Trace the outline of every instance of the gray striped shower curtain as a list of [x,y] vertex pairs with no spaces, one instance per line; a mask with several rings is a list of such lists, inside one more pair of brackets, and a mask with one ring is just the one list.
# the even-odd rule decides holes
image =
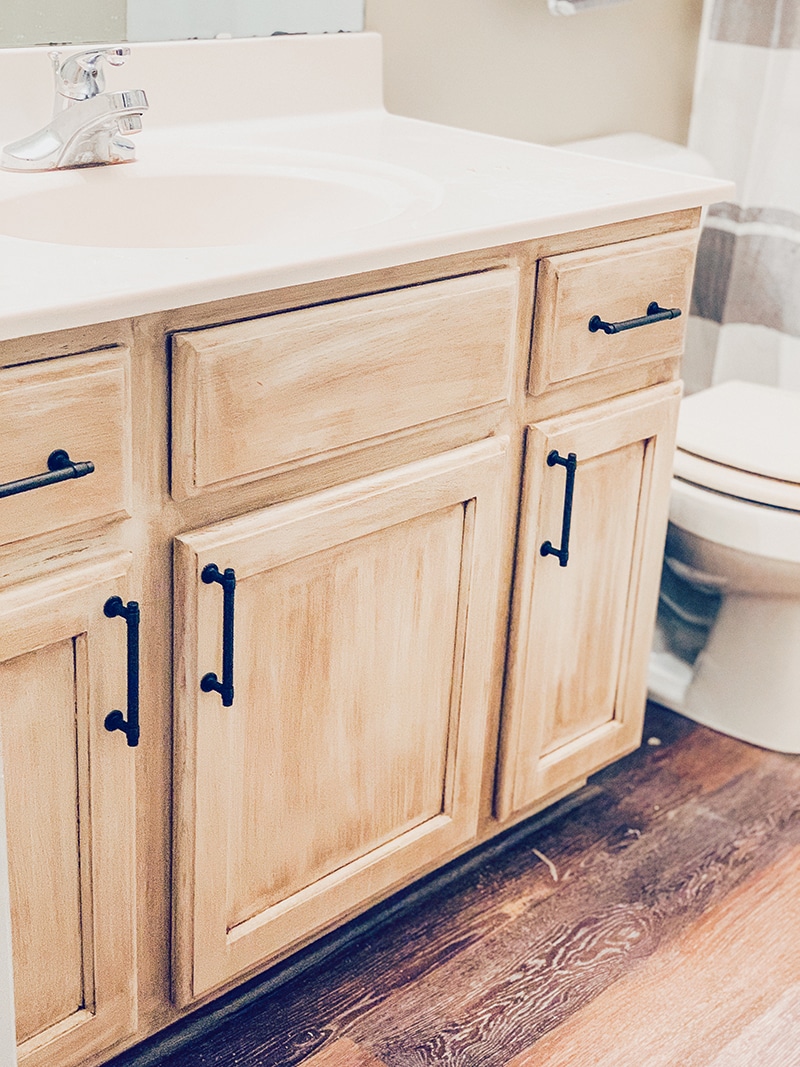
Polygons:
[[688,393],[734,377],[800,391],[800,0],[705,0],[689,145],[709,158],[719,176],[733,179],[738,187],[735,202],[715,205],[709,210],[700,243],[685,368]]

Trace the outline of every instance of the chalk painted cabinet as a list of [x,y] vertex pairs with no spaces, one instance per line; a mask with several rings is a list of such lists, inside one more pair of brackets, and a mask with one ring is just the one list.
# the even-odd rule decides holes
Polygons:
[[[0,742],[6,781],[20,1064],[93,1067],[581,784],[591,772],[637,745],[644,707],[646,663],[665,528],[684,316],[696,244],[698,212],[683,212],[380,271],[0,344],[0,485],[46,477],[34,490],[0,494]],[[132,681],[127,619],[106,609],[111,599],[141,605],[138,744],[105,726],[110,712],[129,713]]]

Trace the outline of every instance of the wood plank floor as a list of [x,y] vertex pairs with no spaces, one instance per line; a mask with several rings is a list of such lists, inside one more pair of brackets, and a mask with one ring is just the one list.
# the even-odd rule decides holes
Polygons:
[[184,1049],[157,1060],[161,1067],[700,1067],[800,1067],[800,758],[766,752],[719,735],[654,706],[650,708],[644,738],[659,739],[593,778],[585,802],[467,872],[442,891],[317,968],[290,981]]

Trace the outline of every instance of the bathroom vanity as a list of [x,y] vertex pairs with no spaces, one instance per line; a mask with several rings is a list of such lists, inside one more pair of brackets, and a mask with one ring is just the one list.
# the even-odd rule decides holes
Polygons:
[[[680,388],[678,378],[701,206],[726,194],[726,183],[635,168],[392,118],[380,111],[379,41],[365,36],[142,46],[140,71],[157,128],[142,134],[135,166],[64,175],[15,176],[14,196],[34,176],[37,194],[136,203],[151,147],[197,190],[197,160],[242,147],[244,165],[292,187],[355,173],[355,199],[389,205],[360,226],[343,199],[328,230],[319,204],[301,204],[296,234],[248,241],[241,189],[219,211],[238,238],[229,246],[165,217],[163,246],[138,245],[135,221],[117,239],[110,215],[86,238],[71,215],[53,216],[54,242],[20,232],[0,240],[8,283],[0,312],[0,483],[25,482],[24,490],[0,496],[0,673],[19,1061],[31,1067],[93,1067],[281,959],[409,883],[579,787],[592,772],[633,749],[640,739]],[[169,48],[191,81],[195,55],[248,72],[257,52],[275,112],[249,125],[181,126],[165,100]],[[201,232],[217,209],[207,198],[195,221]],[[311,68],[321,80],[315,99],[301,74]],[[11,194],[0,179],[0,227]]]

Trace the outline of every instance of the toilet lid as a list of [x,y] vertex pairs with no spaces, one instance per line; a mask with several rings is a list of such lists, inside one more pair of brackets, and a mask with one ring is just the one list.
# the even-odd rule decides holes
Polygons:
[[682,401],[677,436],[678,449],[715,464],[722,464],[737,471],[790,484],[785,488],[800,487],[800,394],[750,382],[730,381],[687,397]]

